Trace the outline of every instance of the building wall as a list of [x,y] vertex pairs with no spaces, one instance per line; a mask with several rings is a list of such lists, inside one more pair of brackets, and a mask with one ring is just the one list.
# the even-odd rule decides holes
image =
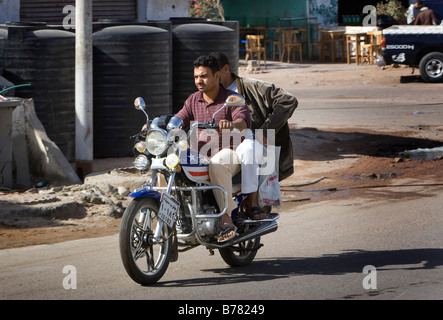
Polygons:
[[20,0],[0,0],[0,24],[4,24],[6,22],[18,22],[20,19],[19,12],[20,14]]
[[288,24],[289,20],[284,19],[305,19],[307,16],[306,0],[281,0],[267,1],[245,0],[223,0],[222,3],[224,8],[226,20],[238,20],[241,26],[258,26],[277,27],[283,24]]
[[146,3],[146,16],[147,20],[167,20],[171,17],[189,17],[189,1],[177,0],[143,0],[147,2]]
[[325,26],[336,26],[338,23],[338,0],[309,0],[309,14],[310,18],[316,18],[318,24]]
[[[94,21],[101,19],[132,20],[139,18],[140,22],[145,21],[147,12],[153,20],[169,19],[170,16],[188,16],[189,3],[181,0],[93,0],[93,17]],[[62,12],[65,6],[75,6],[75,0],[0,0],[0,24],[10,21],[10,22],[43,21],[52,24],[61,24],[67,13]]]
[[443,20],[443,0],[425,0],[424,3],[428,8],[433,10],[437,17],[437,19]]

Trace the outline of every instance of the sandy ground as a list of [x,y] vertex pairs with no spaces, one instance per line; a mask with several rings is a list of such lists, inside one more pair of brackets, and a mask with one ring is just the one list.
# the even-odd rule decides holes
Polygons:
[[[429,184],[441,184],[443,180],[443,161],[401,158],[397,152],[419,148],[430,148],[442,145],[443,139],[442,127],[429,127],[417,129],[421,138],[411,137],[411,132],[396,132],[389,135],[365,129],[347,128],[324,130],[320,128],[300,127],[291,123],[291,135],[295,153],[294,166],[296,171],[293,176],[283,181],[281,187],[283,202],[282,210],[308,202],[355,196],[355,195],[372,197],[375,189],[398,183],[399,179],[413,183],[424,181]],[[47,244],[82,238],[97,237],[118,233],[122,213],[129,200],[125,195],[125,190],[119,190],[114,186],[85,185],[80,185],[63,187],[50,185],[39,189],[35,188],[22,192],[6,191],[0,192],[0,249],[40,244]],[[255,73],[253,77],[270,81],[283,88],[315,88],[321,86],[348,86],[364,80],[366,86],[399,83],[403,81],[419,81],[416,76],[411,76],[410,71],[403,68],[382,71],[374,66],[362,66],[358,69],[351,69],[345,64],[292,64],[290,69],[287,64],[270,63],[268,68],[261,73]],[[109,172],[117,168],[131,168],[133,158],[111,159],[95,159],[94,164],[94,172]],[[241,67],[240,75],[251,76]],[[333,83],[330,78],[341,79]],[[432,135],[432,140],[424,139]]]

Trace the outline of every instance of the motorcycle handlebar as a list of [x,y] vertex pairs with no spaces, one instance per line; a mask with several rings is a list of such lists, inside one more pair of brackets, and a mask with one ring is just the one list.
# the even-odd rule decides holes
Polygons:
[[199,122],[195,124],[194,123],[193,127],[197,127],[199,129],[219,129],[219,125],[217,123],[213,122]]

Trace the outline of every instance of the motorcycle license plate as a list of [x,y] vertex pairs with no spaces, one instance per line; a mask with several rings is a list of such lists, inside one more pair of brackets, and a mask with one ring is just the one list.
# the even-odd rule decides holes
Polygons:
[[164,193],[163,195],[162,193],[161,203],[158,215],[160,219],[166,223],[169,227],[173,227],[176,217],[180,207],[180,203],[171,196],[170,194]]

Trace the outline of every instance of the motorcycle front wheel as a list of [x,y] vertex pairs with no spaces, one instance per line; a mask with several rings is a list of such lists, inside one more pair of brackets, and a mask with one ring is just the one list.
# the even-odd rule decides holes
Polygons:
[[220,254],[222,258],[229,266],[234,267],[239,267],[248,265],[252,262],[255,257],[260,246],[260,236],[251,240],[245,241],[233,246],[228,247],[219,249]]
[[123,264],[129,276],[136,282],[142,285],[148,285],[156,283],[164,274],[168,267],[171,254],[172,242],[171,231],[164,222],[158,243],[153,243],[153,239],[158,221],[159,204],[155,199],[149,198],[135,198],[128,206],[123,215],[120,230],[119,238],[120,252]]

